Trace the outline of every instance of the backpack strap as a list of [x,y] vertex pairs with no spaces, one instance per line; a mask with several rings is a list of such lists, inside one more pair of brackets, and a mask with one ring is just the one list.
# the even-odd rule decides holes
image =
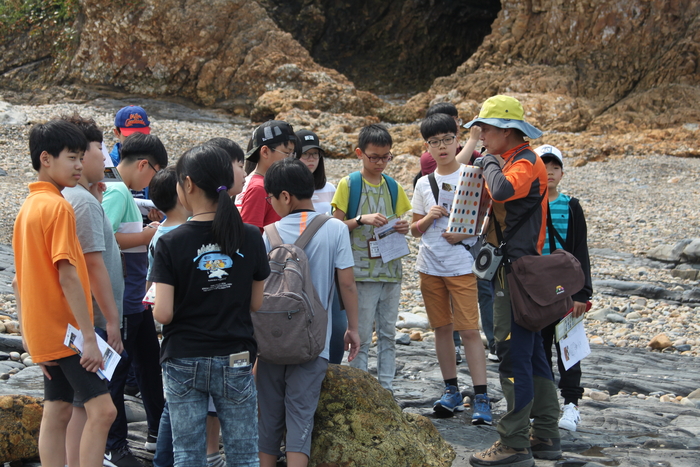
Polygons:
[[[360,206],[360,201],[363,181],[360,171],[356,171],[351,173],[348,177],[349,198],[348,203],[348,208],[346,214],[346,219],[353,219],[357,216]],[[390,194],[393,211],[395,214],[398,197],[398,183],[392,178],[384,174],[381,174],[386,184]]]
[[436,204],[439,204],[439,190],[434,173],[435,172],[431,172],[428,176],[428,178],[433,195],[435,199]]
[[348,179],[349,196],[348,207],[346,214],[346,219],[353,219],[356,217],[360,201],[362,189],[362,177],[360,171],[356,171],[349,174]]
[[323,214],[319,214],[313,218],[304,231],[297,239],[294,243],[295,245],[303,250],[309,242],[317,232],[331,217]]
[[273,249],[283,244],[284,243],[275,225],[275,223],[271,223],[264,227],[264,231],[267,236],[270,243],[270,249]]
[[387,185],[390,194],[393,213],[394,214],[396,213],[396,209],[398,197],[398,184],[393,178],[386,175],[382,173],[382,177],[383,177]]

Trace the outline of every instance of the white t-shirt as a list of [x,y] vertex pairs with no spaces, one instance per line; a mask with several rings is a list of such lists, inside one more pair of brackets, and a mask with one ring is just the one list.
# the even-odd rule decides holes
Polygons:
[[322,214],[332,215],[332,209],[331,202],[335,193],[336,189],[330,182],[326,182],[326,185],[321,189],[315,190],[313,195],[311,199],[313,203],[315,211]]
[[[473,258],[470,252],[461,244],[450,245],[442,236],[448,226],[448,217],[442,217],[434,222],[425,232],[420,239],[419,252],[416,261],[416,267],[418,271],[429,275],[446,277],[451,276],[457,276],[472,273]],[[413,214],[426,215],[432,206],[437,205],[427,175],[420,178],[415,187],[412,202]],[[435,171],[437,186],[441,189],[444,183],[456,188],[459,178],[459,169],[448,175],[440,175]],[[467,238],[461,242],[471,246],[476,242],[477,236]]]

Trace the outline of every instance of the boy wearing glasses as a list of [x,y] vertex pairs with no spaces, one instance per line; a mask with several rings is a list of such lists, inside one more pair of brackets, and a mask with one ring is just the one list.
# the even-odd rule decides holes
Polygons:
[[435,175],[426,175],[419,179],[416,185],[412,201],[413,211],[412,235],[420,240],[419,252],[415,263],[420,275],[420,286],[431,327],[435,328],[435,344],[437,357],[445,385],[443,397],[435,402],[433,408],[437,415],[444,417],[464,410],[463,398],[458,385],[456,363],[454,356],[453,329],[460,333],[475,393],[472,425],[492,424],[491,410],[487,393],[486,362],[479,330],[479,316],[477,304],[477,282],[472,270],[473,257],[467,249],[477,241],[475,236],[446,232],[450,212],[437,201],[429,178],[434,177],[436,186],[441,190],[453,191],[458,183],[461,164],[455,158],[458,146],[456,121],[450,116],[438,113],[425,118],[420,128],[427,149],[436,163]]
[[[383,173],[392,157],[391,148],[393,141],[388,131],[380,125],[374,124],[361,129],[355,153],[362,163],[361,171],[345,177],[341,180],[331,203],[335,210],[333,216],[344,221],[350,231],[354,262],[354,275],[357,284],[360,344],[359,354],[349,365],[367,371],[368,350],[372,339],[372,331],[375,327],[378,339],[377,356],[377,368],[378,380],[383,387],[391,391],[395,370],[395,325],[398,314],[402,274],[401,259],[396,259],[384,264],[377,249],[374,228],[387,224],[390,217],[399,217],[411,209],[410,203],[402,187],[395,181]],[[397,233],[408,234],[409,223],[400,219],[395,226]]]
[[244,222],[258,227],[262,233],[265,226],[281,219],[272,207],[264,187],[264,177],[270,166],[276,161],[295,156],[296,137],[291,125],[283,121],[271,120],[264,123],[255,129],[249,142],[246,155],[247,162],[256,164],[254,169],[246,179],[246,183],[241,193],[237,196],[235,201]]
[[138,461],[129,450],[127,439],[127,422],[123,396],[129,367],[133,361],[134,371],[144,404],[148,427],[148,446],[155,444],[164,403],[161,369],[159,362],[160,348],[150,307],[144,308],[142,301],[146,292],[146,276],[148,267],[147,246],[156,232],[157,222],[144,227],[140,211],[129,190],[143,190],[159,170],[165,168],[168,163],[167,151],[158,137],[137,132],[126,138],[121,149],[121,158],[117,168],[124,182],[111,182],[103,195],[102,205],[110,222],[117,242],[122,252],[125,271],[124,287],[122,340],[127,356],[121,359],[109,384],[110,391],[117,410],[117,417],[110,430],[103,464],[108,467],[130,467],[138,465]]

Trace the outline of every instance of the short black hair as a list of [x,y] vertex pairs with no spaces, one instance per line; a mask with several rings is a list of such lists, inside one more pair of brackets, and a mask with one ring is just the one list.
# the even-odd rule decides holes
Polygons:
[[86,151],[88,146],[88,140],[78,126],[73,123],[60,119],[54,119],[46,123],[40,124],[36,124],[31,128],[29,136],[29,146],[32,165],[35,170],[39,171],[41,165],[40,156],[45,151],[50,154],[55,158],[58,158],[61,152],[65,149],[72,151]]
[[170,166],[156,173],[153,177],[149,185],[149,197],[153,202],[157,209],[167,214],[171,210],[176,207],[178,198],[177,191],[178,180],[175,167]]
[[275,198],[279,197],[282,191],[286,191],[300,200],[310,199],[314,193],[314,180],[313,175],[309,169],[298,159],[292,158],[287,158],[274,162],[267,171],[264,178],[264,186],[267,193],[272,194]]
[[62,115],[60,118],[65,121],[75,124],[79,127],[87,139],[89,143],[94,142],[103,143],[103,133],[96,123],[94,119],[81,117],[76,111],[71,115]]
[[358,138],[358,147],[364,152],[369,144],[372,144],[379,147],[392,146],[393,142],[391,135],[385,127],[379,124],[372,124],[361,129]]
[[450,133],[457,134],[457,125],[453,117],[442,113],[437,113],[427,117],[421,122],[420,131],[423,138],[426,142],[429,138],[439,134]]
[[439,114],[443,114],[448,115],[452,117],[459,117],[457,109],[455,105],[449,102],[440,102],[430,107],[426,112],[426,118],[432,115]]
[[245,155],[241,147],[234,141],[228,138],[220,137],[216,137],[207,141],[205,144],[212,144],[219,147],[223,149],[228,153],[230,157],[232,162],[241,162],[245,160]]
[[130,162],[142,159],[147,159],[153,166],[158,165],[161,170],[168,165],[168,159],[167,152],[163,144],[157,136],[153,135],[146,135],[142,133],[136,132],[126,138],[122,144],[120,157],[122,161],[132,160]]

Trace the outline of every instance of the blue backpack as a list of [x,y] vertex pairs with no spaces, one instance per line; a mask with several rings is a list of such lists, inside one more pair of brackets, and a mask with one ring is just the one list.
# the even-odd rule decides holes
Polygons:
[[[362,177],[360,171],[352,172],[348,177],[348,182],[349,194],[348,209],[346,213],[346,219],[354,219],[357,215],[359,208],[362,189]],[[398,184],[394,179],[384,174],[382,174],[390,193],[392,208],[395,214],[398,195]]]

